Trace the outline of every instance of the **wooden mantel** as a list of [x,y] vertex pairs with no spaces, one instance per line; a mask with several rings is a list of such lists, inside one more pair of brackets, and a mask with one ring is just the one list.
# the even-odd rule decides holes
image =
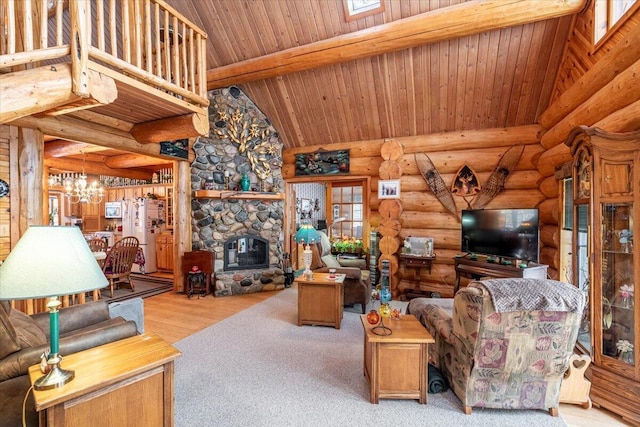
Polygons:
[[194,194],[194,198],[226,199],[265,200],[284,200],[285,196],[284,193],[257,192],[251,191],[206,190],[205,190],[195,190]]

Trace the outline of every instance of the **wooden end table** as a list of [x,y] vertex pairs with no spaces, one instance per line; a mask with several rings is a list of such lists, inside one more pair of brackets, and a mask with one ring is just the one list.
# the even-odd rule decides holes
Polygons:
[[294,280],[298,287],[298,326],[306,325],[315,325],[332,326],[339,330],[343,316],[343,302],[344,298],[343,285],[346,275],[344,274],[336,274],[334,278],[330,278],[328,273],[314,273],[311,281],[302,275]]
[[392,334],[384,336],[377,335],[371,331],[375,326],[368,323],[366,315],[361,315],[361,320],[364,330],[364,374],[370,383],[370,403],[378,404],[380,398],[401,399],[418,399],[421,404],[427,404],[428,376],[428,345],[433,344],[435,340],[422,324],[412,315],[402,315],[399,320],[385,319],[385,325],[392,329]]
[[[180,355],[179,351],[155,334],[143,334],[110,343],[63,357],[61,368],[75,371],[75,379],[59,388],[34,392],[35,407],[39,414],[39,426],[55,427],[60,426],[123,426],[135,421],[135,426],[174,426],[173,371],[174,360]],[[29,368],[29,374],[32,385],[42,375],[39,364]]]

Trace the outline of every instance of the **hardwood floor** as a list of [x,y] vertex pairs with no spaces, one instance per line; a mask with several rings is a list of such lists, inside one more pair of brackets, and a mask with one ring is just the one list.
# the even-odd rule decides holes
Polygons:
[[[210,295],[199,299],[195,296],[189,299],[184,294],[166,293],[144,299],[145,332],[154,332],[161,336],[166,342],[174,343],[186,337],[271,297],[278,292],[262,292],[244,295],[220,298],[215,298]],[[617,416],[606,410],[594,408],[586,410],[577,405],[560,404],[560,412],[567,423],[571,427],[611,427],[632,425],[624,422]]]

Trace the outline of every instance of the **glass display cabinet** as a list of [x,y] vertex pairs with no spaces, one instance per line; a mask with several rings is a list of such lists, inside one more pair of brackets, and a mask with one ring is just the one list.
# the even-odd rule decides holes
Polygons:
[[640,341],[640,298],[635,291],[635,284],[640,285],[640,248],[633,246],[640,229],[637,220],[640,216],[640,132],[609,133],[596,128],[578,127],[571,133],[566,143],[570,148],[574,159],[572,172],[575,231],[573,235],[573,277],[577,279],[575,285],[585,292],[588,302],[582,322],[576,351],[590,355],[593,362],[586,375],[592,384],[590,393],[593,403],[606,408],[636,423],[640,423],[640,358],[637,346]]

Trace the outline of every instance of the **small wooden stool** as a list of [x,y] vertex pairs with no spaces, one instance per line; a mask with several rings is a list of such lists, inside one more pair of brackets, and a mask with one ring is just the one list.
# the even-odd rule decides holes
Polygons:
[[206,296],[208,288],[207,283],[204,272],[200,270],[195,271],[188,271],[188,291],[187,295],[189,299],[196,291],[198,294],[198,300],[202,294],[202,297]]

